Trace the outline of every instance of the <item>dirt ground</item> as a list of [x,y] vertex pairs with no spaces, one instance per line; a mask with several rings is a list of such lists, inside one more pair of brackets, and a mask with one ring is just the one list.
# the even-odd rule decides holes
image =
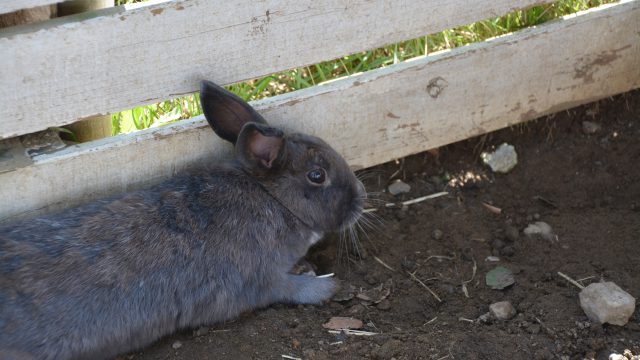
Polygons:
[[[183,332],[162,339],[147,349],[121,358],[132,359],[287,359],[368,359],[607,359],[612,352],[622,353],[626,348],[636,355],[640,354],[640,313],[637,309],[627,326],[591,324],[578,304],[579,289],[558,275],[559,271],[586,285],[603,279],[614,282],[638,299],[640,293],[640,91],[636,91],[411,157],[369,170],[366,183],[370,192],[382,192],[392,175],[412,186],[409,193],[394,197],[385,192],[375,196],[385,201],[398,202],[446,190],[449,195],[407,206],[381,209],[375,213],[382,224],[361,236],[360,260],[352,246],[348,261],[337,236],[329,238],[309,255],[310,261],[319,266],[318,274],[334,272],[345,288],[337,300],[318,307],[278,305],[248,313],[231,322]],[[493,174],[480,160],[480,152],[491,150],[505,141],[515,146],[519,164],[508,174]],[[363,329],[377,335],[361,336],[329,333],[322,325],[335,316],[353,317],[364,321]],[[515,285],[496,291],[485,284],[486,273],[500,265],[514,272]],[[500,321],[482,318],[491,303],[509,300],[518,312],[512,320]],[[549,239],[525,236],[522,230],[535,221],[548,222],[556,236]],[[584,120],[599,125],[585,130]],[[498,262],[486,260],[490,255],[499,258]],[[433,291],[432,295],[416,278]],[[483,203],[502,210],[487,208]]]

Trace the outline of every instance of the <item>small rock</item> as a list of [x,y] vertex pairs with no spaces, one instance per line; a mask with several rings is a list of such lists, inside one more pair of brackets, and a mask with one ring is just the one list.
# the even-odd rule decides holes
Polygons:
[[484,324],[488,324],[492,322],[491,313],[489,312],[486,313],[478,317],[477,321]]
[[523,231],[524,234],[529,237],[533,237],[538,236],[550,241],[554,241],[556,239],[556,235],[554,234],[552,229],[550,225],[541,221],[539,221],[528,225]]
[[377,309],[385,311],[389,310],[391,307],[390,301],[387,299],[385,299],[376,305]]
[[374,350],[371,354],[373,359],[390,359],[394,356],[401,352],[405,347],[404,343],[399,340],[393,339],[386,342],[379,348]]
[[509,301],[500,301],[502,302],[497,302],[490,305],[489,308],[491,315],[495,318],[499,320],[508,320],[512,318],[516,315],[516,310]]
[[300,349],[301,345],[301,343],[300,341],[296,339],[292,339],[291,345],[292,349]]
[[176,341],[172,344],[172,348],[175,350],[176,350],[180,349],[183,345],[180,341]]
[[361,304],[357,304],[353,306],[348,310],[349,313],[354,315],[361,314],[366,310],[365,306]]
[[395,214],[397,220],[402,220],[406,218],[407,218],[408,215],[406,211],[397,211]]
[[409,192],[411,190],[411,186],[401,180],[396,180],[388,186],[388,192],[394,196]]
[[508,224],[505,228],[505,238],[509,241],[514,242],[518,240],[519,236],[519,232],[517,228],[513,226],[509,225]]
[[494,239],[491,244],[493,249],[499,250],[503,248],[506,244],[500,239]]
[[527,332],[528,332],[531,334],[539,334],[541,329],[541,326],[538,324],[531,324],[526,327]]
[[582,129],[585,134],[594,134],[601,130],[601,125],[590,121],[583,121],[582,124]]
[[379,283],[380,281],[379,277],[374,273],[367,273],[364,278],[365,282],[366,282],[370,285],[375,285]]
[[322,325],[325,328],[334,330],[347,329],[361,329],[364,325],[361,320],[350,317],[332,317],[328,322]]
[[513,246],[509,245],[510,246],[505,246],[504,248],[500,250],[500,254],[507,257],[511,257],[515,254],[515,250]]
[[552,360],[554,357],[553,353],[548,349],[544,348],[542,349],[538,349],[534,354],[534,359],[537,360]]
[[613,353],[615,354],[610,354],[609,359],[610,360],[628,360],[624,355]]
[[410,272],[416,269],[417,265],[416,262],[410,259],[404,258],[401,264],[402,268]]
[[416,336],[416,341],[420,343],[428,343],[432,340],[433,336],[429,334],[422,334]]
[[203,327],[205,326],[201,327],[196,330],[194,330],[193,335],[195,337],[197,337],[205,335],[208,333],[209,329],[208,327]]
[[607,323],[622,326],[626,324],[633,313],[635,309],[636,299],[612,282],[602,282],[600,283],[593,283],[581,290],[579,297],[581,306],[588,318],[593,322],[601,324]]
[[504,143],[491,153],[484,152],[481,154],[481,158],[485,164],[491,167],[492,171],[502,173],[506,173],[513,169],[517,163],[517,155],[514,146]]
[[499,266],[489,271],[485,276],[485,283],[493,289],[501,290],[514,284],[515,283],[515,279],[512,271],[507,268]]
[[332,297],[332,301],[339,302],[344,302],[353,299],[355,295],[355,286],[351,284],[348,284],[341,282],[338,290],[334,296]]
[[485,261],[490,262],[499,262],[500,260],[500,258],[496,256],[487,256],[485,259]]
[[432,234],[432,238],[435,240],[441,240],[443,237],[443,231],[439,229],[435,229]]

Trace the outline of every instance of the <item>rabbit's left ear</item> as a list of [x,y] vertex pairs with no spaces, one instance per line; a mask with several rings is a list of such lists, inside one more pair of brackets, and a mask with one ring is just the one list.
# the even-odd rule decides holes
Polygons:
[[236,95],[217,85],[212,82],[204,80],[201,85],[200,98],[204,114],[209,124],[218,136],[234,144],[236,143],[241,130],[245,124],[251,122],[261,124],[267,124],[263,117],[259,114],[246,102]]
[[257,173],[265,173],[277,168],[283,155],[284,145],[284,136],[282,131],[264,124],[252,123],[247,123],[242,129],[238,137],[236,147],[236,158],[247,168],[252,170]]

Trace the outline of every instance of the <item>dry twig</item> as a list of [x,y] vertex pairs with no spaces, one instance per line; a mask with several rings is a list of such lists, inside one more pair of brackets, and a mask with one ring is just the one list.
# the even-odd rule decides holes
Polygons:
[[[399,207],[406,206],[422,202],[426,200],[432,199],[450,194],[447,192],[440,192],[429,195],[420,197],[412,199],[399,203],[386,203],[384,206],[388,208],[395,207]],[[368,209],[364,209],[363,212],[366,213],[374,212],[378,210],[377,208],[370,208]]]
[[293,357],[294,356],[284,355],[284,354],[280,356],[285,359],[296,360],[302,360],[301,358]]
[[371,332],[358,330],[346,329],[342,329],[338,330],[328,330],[329,333],[334,334],[339,334],[343,333],[347,335],[364,336],[371,336],[378,335],[378,333]]
[[562,277],[566,280],[580,289],[584,289],[585,287],[565,274],[561,272],[557,272],[558,275]]
[[374,256],[373,257],[375,260],[386,268],[394,272],[396,271],[395,269],[388,265],[380,259],[378,257]]
[[413,280],[417,282],[429,292],[430,292],[433,297],[439,302],[443,302],[442,301],[438,295],[426,285],[426,284],[416,277],[414,273],[407,272]]

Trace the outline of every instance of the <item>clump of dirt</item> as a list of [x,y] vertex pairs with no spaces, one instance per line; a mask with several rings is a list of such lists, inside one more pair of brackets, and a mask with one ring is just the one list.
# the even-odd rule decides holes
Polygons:
[[[406,206],[382,207],[368,217],[370,224],[356,249],[332,237],[311,252],[308,259],[320,267],[319,273],[335,272],[344,290],[337,299],[322,306],[299,306],[277,305],[241,316],[234,321],[172,335],[137,353],[126,355],[124,359],[287,359],[363,359],[607,359],[612,352],[640,355],[640,317],[638,309],[626,326],[601,325],[590,322],[578,304],[579,289],[557,274],[562,272],[584,285],[603,280],[612,281],[638,299],[640,294],[640,90],[524,124],[380,166],[363,173],[369,191],[382,192],[391,181],[398,178],[410,186],[410,192],[392,196],[385,192],[376,197],[385,202],[396,203],[443,191],[449,194]],[[481,151],[490,151],[505,142],[515,146],[519,162],[508,174],[493,174],[480,160]],[[368,335],[332,333],[322,326],[333,316],[351,317],[361,320]],[[515,283],[499,291],[485,284],[485,274],[501,265],[512,272]],[[490,303],[509,300],[517,314],[509,320],[497,320],[487,315]],[[554,236],[526,236],[522,231],[534,222],[548,223]]]

